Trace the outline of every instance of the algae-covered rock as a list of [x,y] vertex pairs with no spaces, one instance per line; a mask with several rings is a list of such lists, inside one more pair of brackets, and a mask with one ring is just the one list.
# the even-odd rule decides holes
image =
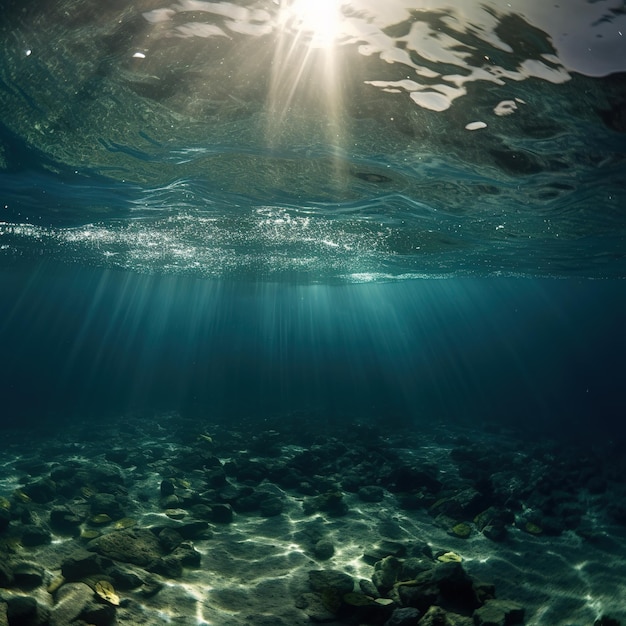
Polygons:
[[532,522],[526,522],[523,527],[523,528],[527,533],[535,535],[539,535],[543,533],[543,529],[539,526],[536,524]]
[[133,528],[108,533],[97,538],[88,543],[88,549],[111,559],[141,566],[147,566],[160,558],[161,550],[158,539],[150,530]]
[[459,538],[464,538],[464,539],[469,537],[471,533],[471,529],[470,525],[464,522],[456,524],[450,529],[449,534]]

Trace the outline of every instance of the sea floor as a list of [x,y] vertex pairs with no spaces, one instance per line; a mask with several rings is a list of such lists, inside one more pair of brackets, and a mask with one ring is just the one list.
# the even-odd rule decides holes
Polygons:
[[[563,446],[558,440],[528,437],[505,429],[342,421],[334,424],[302,414],[268,420],[204,421],[170,413],[153,416],[126,415],[116,419],[59,425],[47,431],[5,430],[0,460],[0,594],[0,623],[23,624],[15,614],[16,598],[29,598],[32,624],[214,625],[297,626],[317,622],[336,624],[385,624],[395,607],[417,607],[405,624],[489,624],[473,614],[477,607],[494,596],[524,610],[523,624],[549,626],[626,625],[626,460],[617,444]],[[447,621],[427,620],[425,600],[398,592],[424,581],[445,561],[456,563],[455,574],[481,594],[459,601],[436,591],[431,603],[444,606]],[[309,574],[313,570],[338,570],[355,590],[346,601]]]

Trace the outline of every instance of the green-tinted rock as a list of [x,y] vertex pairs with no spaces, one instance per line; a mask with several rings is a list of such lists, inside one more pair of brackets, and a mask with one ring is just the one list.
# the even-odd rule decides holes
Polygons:
[[450,529],[450,534],[456,537],[461,538],[468,538],[471,533],[471,527],[466,523],[462,522],[455,525]]

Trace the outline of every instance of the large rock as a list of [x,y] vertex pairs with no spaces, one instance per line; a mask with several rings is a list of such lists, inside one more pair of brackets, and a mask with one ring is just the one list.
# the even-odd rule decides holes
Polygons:
[[111,559],[140,566],[147,566],[158,560],[161,556],[161,549],[158,538],[150,530],[133,528],[109,533],[89,542],[88,549]]
[[125,514],[123,506],[115,495],[108,493],[97,493],[89,501],[92,514],[95,515],[102,514],[106,514],[113,519],[118,519],[123,518]]
[[61,563],[61,572],[66,581],[74,582],[90,576],[103,573],[112,563],[110,559],[105,558],[98,554],[81,549],[74,552]]
[[396,581],[401,571],[402,566],[400,561],[396,558],[392,556],[388,556],[376,563],[374,567],[374,572],[372,576],[372,581],[380,593],[385,593],[391,589]]
[[22,526],[21,542],[24,547],[33,547],[46,544],[51,542],[51,534],[49,530],[41,526],[33,524],[29,524]]
[[46,477],[41,479],[27,484],[21,490],[30,497],[32,501],[41,504],[50,502],[55,498],[57,489],[55,482]]
[[85,516],[66,505],[52,507],[50,514],[50,525],[56,530],[60,532],[74,535],[80,532],[80,525],[84,520]]
[[354,582],[352,578],[343,572],[336,570],[311,570],[309,573],[309,582],[312,590],[320,593],[330,589],[336,592],[341,596],[354,590]]
[[12,571],[15,585],[27,589],[32,589],[42,584],[44,575],[44,568],[35,563],[27,561],[24,561],[13,564]]
[[384,626],[415,626],[419,620],[420,613],[416,608],[408,607],[403,608],[398,608],[394,610],[391,616],[387,621]]
[[51,611],[50,616],[50,626],[66,626],[79,617],[83,611],[94,597],[94,592],[89,586],[81,582],[69,583],[60,587],[56,595],[56,602]]
[[48,622],[48,617],[47,610],[38,603],[35,598],[28,596],[15,596],[7,599],[7,612],[8,624],[11,626],[41,626]]

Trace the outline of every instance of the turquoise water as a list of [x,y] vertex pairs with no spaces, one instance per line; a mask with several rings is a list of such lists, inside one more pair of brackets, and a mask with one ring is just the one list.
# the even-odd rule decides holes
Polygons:
[[287,413],[301,410],[331,414],[403,415],[430,420],[500,420],[530,424],[612,423],[623,411],[625,264],[625,16],[620,4],[575,2],[575,11],[542,3],[419,5],[409,2],[302,3],[144,2],[128,3],[53,1],[29,6],[8,2],[1,8],[0,108],[0,245],[5,379],[12,403],[6,420],[166,407],[192,413]]
[[41,7],[4,3],[0,31],[3,42],[0,76],[1,214],[2,262],[45,255],[70,263],[143,272],[218,278],[334,283],[454,276],[519,276],[621,278],[624,274],[624,69],[624,16],[619,4],[575,2],[575,10],[535,3],[465,5],[461,10],[436,1],[426,8],[409,2],[322,4],[313,12],[309,4],[184,2],[170,5],[148,1],[103,6],[90,2],[50,2]]

